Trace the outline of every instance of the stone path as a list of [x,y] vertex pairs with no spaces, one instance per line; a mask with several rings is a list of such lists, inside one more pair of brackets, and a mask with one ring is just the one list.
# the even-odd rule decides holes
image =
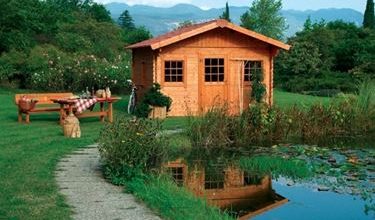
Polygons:
[[58,163],[56,173],[56,180],[61,192],[66,198],[68,203],[73,209],[72,219],[83,220],[114,220],[127,219],[131,220],[156,219],[161,219],[150,210],[142,204],[136,202],[134,197],[130,194],[123,193],[123,188],[111,184],[105,181],[100,171],[99,160],[100,156],[96,145],[92,145],[78,151],[64,158]]

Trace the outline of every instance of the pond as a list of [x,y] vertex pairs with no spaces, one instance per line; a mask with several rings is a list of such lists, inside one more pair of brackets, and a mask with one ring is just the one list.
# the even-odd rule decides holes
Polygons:
[[289,186],[285,180],[281,180],[273,182],[273,189],[281,195],[285,196],[289,201],[288,203],[257,216],[253,219],[259,220],[280,219],[302,219],[306,220],[325,219],[374,219],[374,213],[365,213],[365,208],[367,204],[361,197],[347,194],[339,194],[335,192],[327,191],[328,192],[319,191],[308,185],[299,185]]
[[280,145],[269,148],[255,148],[248,152],[244,151],[203,150],[186,153],[184,157],[172,160],[163,166],[170,172],[177,185],[185,187],[198,196],[206,198],[209,204],[220,207],[234,217],[242,219],[368,219],[375,219],[375,167],[375,150],[371,148],[351,149],[339,147],[329,149],[315,146],[299,145]]

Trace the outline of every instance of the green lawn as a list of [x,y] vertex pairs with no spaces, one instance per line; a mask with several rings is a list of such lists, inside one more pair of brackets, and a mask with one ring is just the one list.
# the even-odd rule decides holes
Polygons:
[[275,91],[274,89],[274,104],[282,108],[287,108],[296,105],[299,107],[308,107],[312,105],[313,104],[320,103],[324,105],[328,104],[332,98],[326,97],[321,97],[292,93],[281,91],[276,89]]
[[[6,90],[0,90],[0,98],[1,102],[0,115],[0,123],[1,127],[0,138],[1,142],[0,149],[0,219],[68,219],[70,215],[70,210],[64,202],[64,198],[58,194],[57,187],[53,176],[56,164],[60,158],[72,151],[90,144],[94,143],[103,124],[96,118],[81,120],[82,139],[68,139],[63,136],[62,129],[58,124],[58,114],[56,113],[37,115],[31,115],[31,121],[30,125],[17,123],[17,109],[14,103],[14,93]],[[125,109],[125,101],[120,101],[115,106],[116,114],[123,114],[121,109]]]
[[[0,99],[1,103],[0,114],[0,141],[0,219],[68,219],[71,213],[62,196],[58,194],[58,190],[54,178],[54,173],[55,167],[60,158],[69,153],[79,148],[94,143],[103,124],[95,118],[81,120],[82,137],[79,139],[68,139],[63,136],[62,129],[58,124],[58,113],[35,115],[31,115],[31,125],[17,123],[17,109],[14,103],[14,95],[16,91],[6,90],[0,89]],[[285,107],[295,104],[302,106],[309,105],[314,102],[328,102],[329,98],[322,98],[307,96],[275,91],[275,103],[280,106]],[[163,129],[168,129],[183,128],[186,124],[186,117],[172,117],[163,122]],[[127,98],[126,97],[115,105],[115,115],[125,114]]]

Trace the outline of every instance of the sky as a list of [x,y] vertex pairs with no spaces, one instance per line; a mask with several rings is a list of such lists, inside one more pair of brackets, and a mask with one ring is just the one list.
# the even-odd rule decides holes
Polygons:
[[[307,10],[311,9],[314,10],[324,8],[350,8],[362,12],[365,10],[366,0],[282,0],[284,9]],[[139,4],[156,6],[161,7],[169,7],[175,5],[179,3],[187,3],[192,4],[204,9],[215,8],[220,8],[224,7],[227,0],[93,0],[96,2],[105,4],[112,2],[117,2],[126,3],[130,5]],[[228,0],[229,4],[233,6],[249,6],[253,0]]]

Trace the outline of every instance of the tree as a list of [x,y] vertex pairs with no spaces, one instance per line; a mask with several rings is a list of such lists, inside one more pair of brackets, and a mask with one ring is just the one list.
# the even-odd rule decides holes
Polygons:
[[135,29],[135,25],[133,19],[130,14],[128,10],[125,10],[120,16],[118,20],[119,25],[124,29],[130,31],[130,30],[134,30]]
[[111,19],[110,13],[103,5],[95,3],[91,4],[86,10],[86,14],[87,13],[93,18],[99,22],[112,22],[112,17]]
[[228,2],[226,2],[226,7],[224,12],[223,13],[220,17],[222,19],[224,19],[230,22],[231,22],[229,8]]
[[303,26],[305,28],[302,30],[307,31],[311,31],[312,29],[312,25],[313,25],[311,20],[311,16],[309,15],[305,22]]
[[374,4],[373,0],[367,0],[366,10],[365,10],[363,23],[363,27],[366,28],[374,29],[375,27],[375,23],[374,8]]
[[241,17],[241,26],[246,28],[257,32],[267,36],[273,38],[281,40],[283,37],[283,33],[287,28],[287,26],[284,18],[281,14],[282,5],[281,0],[255,0],[252,4],[248,11],[244,13]]
[[194,24],[194,21],[190,20],[185,20],[187,21],[180,22],[178,25],[174,30],[181,29],[179,28],[184,28],[190,26]]
[[124,35],[124,41],[128,44],[132,44],[140,42],[151,38],[152,36],[150,32],[143,26],[136,28],[133,30],[129,32],[125,32]]

